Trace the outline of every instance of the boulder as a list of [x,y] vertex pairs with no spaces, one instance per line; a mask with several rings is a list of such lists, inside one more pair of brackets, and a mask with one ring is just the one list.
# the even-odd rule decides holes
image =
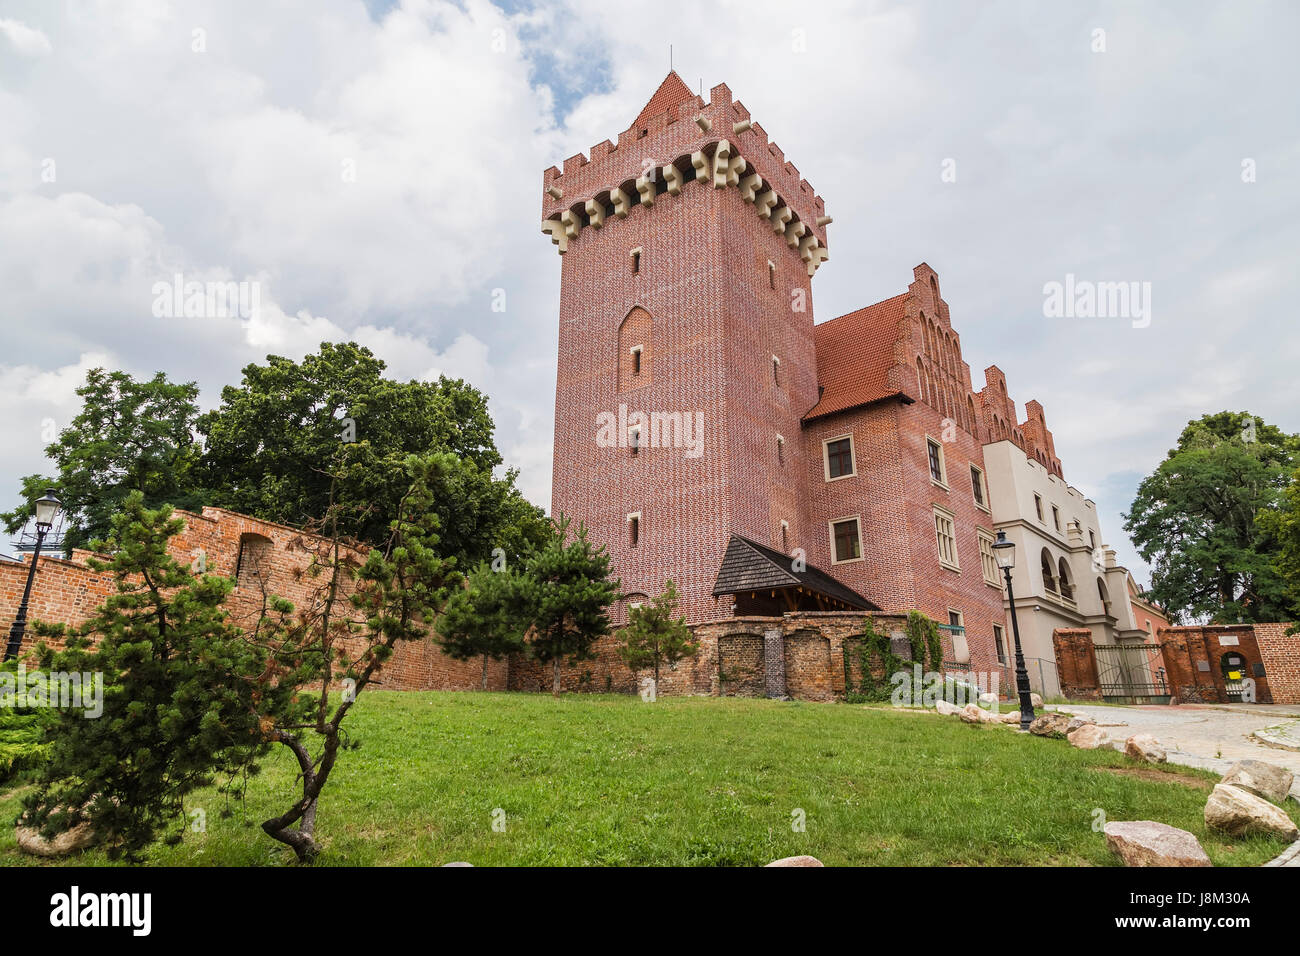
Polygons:
[[1167,759],[1166,752],[1155,737],[1149,734],[1136,734],[1126,739],[1124,751],[1127,755],[1134,759],[1152,763],[1164,763]]
[[1294,782],[1294,776],[1292,772],[1284,768],[1262,761],[1249,759],[1235,762],[1223,777],[1221,782],[1238,787],[1255,795],[1279,804],[1285,801]]
[[964,722],[972,724],[981,723],[986,713],[977,704],[971,703],[962,708],[960,712],[960,719]]
[[1212,863],[1194,835],[1186,831],[1155,821],[1106,822],[1103,829],[1109,848],[1121,858],[1126,866],[1145,867],[1149,866],[1168,867],[1210,867]]
[[998,723],[1019,725],[1020,721],[1020,711],[1013,711],[1011,712],[1004,712],[996,716]]
[[1034,735],[1064,739],[1069,721],[1068,715],[1057,713],[1046,713],[1035,718],[1029,728],[1029,732]]
[[990,692],[980,693],[978,700],[979,703],[989,705],[996,705],[999,700],[998,695]]
[[1084,726],[1097,724],[1095,719],[1087,716],[1075,716],[1069,722],[1067,726],[1067,735]]
[[1251,833],[1275,834],[1293,842],[1300,838],[1300,828],[1279,808],[1250,792],[1231,784],[1220,783],[1216,785],[1207,802],[1204,813],[1206,826],[1236,836],[1242,836]]
[[57,835],[50,841],[40,835],[39,829],[20,825],[15,827],[15,836],[19,849],[31,855],[50,858],[65,856],[85,849],[95,844],[96,840],[89,822],[85,822]]
[[1109,742],[1109,737],[1105,730],[1094,724],[1087,724],[1067,733],[1067,739],[1072,746],[1080,749],[1091,750],[1105,747]]
[[807,855],[797,855],[776,860],[765,865],[767,867],[822,867],[825,865],[821,861],[814,857]]
[[941,715],[951,715],[961,713],[961,708],[942,698],[938,698],[935,703],[935,711]]
[[1031,692],[1030,697],[1031,705],[1035,708],[1041,708],[1045,705],[1043,699],[1039,694]]

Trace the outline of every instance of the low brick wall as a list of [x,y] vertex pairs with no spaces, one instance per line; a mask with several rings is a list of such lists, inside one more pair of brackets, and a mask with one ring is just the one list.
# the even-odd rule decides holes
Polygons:
[[1053,631],[1053,642],[1058,671],[1058,678],[1062,695],[1071,700],[1101,700],[1098,670],[1092,630],[1085,628],[1058,628]]
[[1286,632],[1293,625],[1284,623],[1254,624],[1254,632],[1261,660],[1268,676],[1268,682],[1274,704],[1300,704],[1300,633],[1288,636]]

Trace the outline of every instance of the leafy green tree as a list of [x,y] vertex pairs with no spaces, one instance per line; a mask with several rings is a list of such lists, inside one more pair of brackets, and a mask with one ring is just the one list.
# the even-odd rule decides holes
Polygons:
[[323,528],[329,536],[300,545],[313,551],[310,572],[319,583],[313,598],[291,616],[281,615],[260,631],[256,641],[287,669],[275,687],[293,692],[315,685],[311,716],[306,720],[273,723],[275,712],[266,714],[269,737],[290,749],[298,764],[300,794],[284,812],[262,823],[265,833],[292,848],[300,861],[310,860],[320,852],[315,833],[318,803],[342,750],[349,746],[343,724],[353,705],[400,642],[424,640],[451,592],[462,583],[453,561],[440,555],[433,488],[459,461],[448,452],[419,457],[410,455],[402,465],[408,488],[396,504],[385,544],[364,553],[342,538],[340,529],[356,503],[339,496],[337,485],[327,504]]
[[514,469],[493,477],[502,460],[493,440],[493,426],[484,394],[460,380],[398,382],[383,376],[385,364],[363,346],[327,342],[300,362],[273,355],[244,369],[242,384],[223,388],[221,406],[201,416],[197,425],[206,442],[200,468],[213,505],[296,526],[321,518],[329,508],[331,489],[341,501],[370,503],[371,508],[351,510],[339,519],[341,534],[381,547],[389,535],[389,521],[409,486],[404,465],[407,456],[447,451],[459,459],[459,465],[429,479],[433,506],[442,517],[441,548],[466,567],[491,558],[493,549],[500,548],[512,559],[519,559],[546,539],[544,514],[519,495]]
[[1299,440],[1250,414],[1224,411],[1188,423],[1177,443],[1153,474],[1142,481],[1124,524],[1141,556],[1153,565],[1151,596],[1179,619],[1208,619],[1213,622],[1283,620],[1289,609],[1285,583],[1276,566],[1280,547],[1276,530],[1259,517],[1277,509],[1287,478],[1295,468]]
[[649,603],[630,608],[628,625],[618,632],[620,655],[634,673],[650,667],[653,672],[653,695],[657,697],[661,664],[674,665],[684,658],[693,656],[698,652],[699,646],[685,622],[684,616],[674,616],[678,595],[673,581],[667,580],[664,592]]
[[[1300,616],[1300,469],[1292,474],[1289,484],[1283,493],[1280,509],[1260,513],[1259,520],[1261,533],[1277,542],[1275,569],[1285,585],[1288,611],[1281,619],[1296,621]],[[1287,632],[1293,634],[1300,633],[1300,621]]]
[[490,564],[482,563],[471,572],[464,587],[453,592],[436,623],[438,638],[444,650],[452,657],[462,660],[482,656],[482,689],[487,690],[489,660],[498,660],[512,653],[524,650],[524,622],[519,578],[504,564],[497,571]]
[[79,629],[37,623],[41,637],[66,639],[65,649],[54,653],[43,641],[39,648],[41,665],[51,671],[102,676],[102,715],[87,716],[87,707],[60,710],[58,721],[47,731],[48,757],[36,789],[24,801],[24,822],[40,828],[47,838],[87,821],[112,855],[134,859],[170,824],[177,825],[173,840],[184,830],[183,798],[218,776],[250,773],[269,745],[263,732],[263,717],[281,718],[294,710],[287,684],[279,688],[265,684],[268,654],[240,637],[221,607],[234,583],[214,574],[197,577],[168,554],[167,541],[184,526],[168,506],[149,510],[140,491],[130,493],[112,522],[113,535],[95,546],[114,555],[110,561],[91,561],[93,569],[113,574],[118,591]]
[[556,520],[550,542],[527,562],[519,583],[524,617],[530,624],[527,638],[529,651],[538,661],[552,664],[553,694],[558,697],[561,689],[560,671],[563,661],[589,659],[594,641],[611,633],[608,608],[618,595],[620,582],[610,579],[610,558],[604,547],[595,545],[588,539],[585,527],[581,525],[570,542],[570,521],[562,515]]
[[51,487],[57,488],[67,514],[64,541],[65,551],[111,535],[113,518],[131,493],[139,493],[146,509],[168,504],[189,508],[201,501],[195,482],[195,468],[200,451],[195,435],[197,386],[193,383],[172,384],[161,371],[148,381],[138,381],[126,372],[93,368],[77,392],[83,401],[82,410],[44,451],[58,468],[57,478],[34,475],[23,478],[22,505],[0,516],[10,534],[17,531],[32,517],[32,503]]

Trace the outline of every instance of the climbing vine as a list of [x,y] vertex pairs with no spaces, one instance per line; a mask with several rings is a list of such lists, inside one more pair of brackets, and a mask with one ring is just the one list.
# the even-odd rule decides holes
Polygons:
[[942,643],[937,622],[917,611],[910,611],[907,620],[907,634],[912,648],[913,660],[922,663],[926,670],[937,672],[942,671],[943,657]]

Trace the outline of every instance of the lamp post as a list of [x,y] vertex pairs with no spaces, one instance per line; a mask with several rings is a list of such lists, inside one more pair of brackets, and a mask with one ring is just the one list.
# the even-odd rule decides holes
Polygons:
[[1020,705],[1020,728],[1027,731],[1035,716],[1031,699],[1027,672],[1022,649],[1015,606],[1011,572],[1015,565],[1015,543],[1008,540],[1004,531],[999,531],[993,547],[997,565],[1004,573],[1013,629],[1015,652],[1015,673]]
[[32,557],[21,602],[10,631],[8,643],[3,659],[7,661],[16,657],[20,650],[25,631],[29,601],[42,544],[46,535],[54,523],[61,507],[61,503],[54,495],[54,489],[48,489],[44,497],[34,502],[37,536],[36,545]]

